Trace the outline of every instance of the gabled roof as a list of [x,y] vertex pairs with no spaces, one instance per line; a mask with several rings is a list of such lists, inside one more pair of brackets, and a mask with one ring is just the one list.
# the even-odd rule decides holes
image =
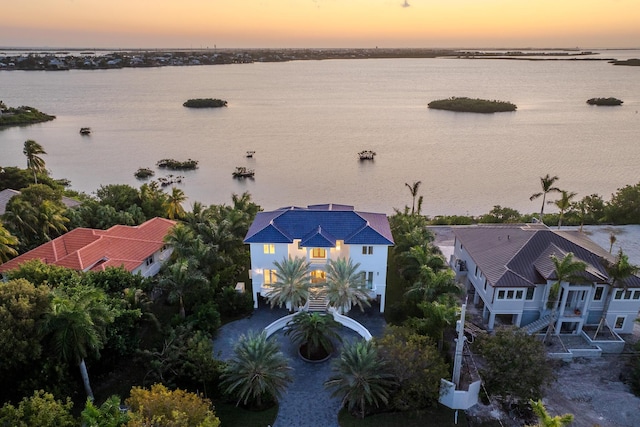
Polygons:
[[379,213],[359,212],[354,210],[353,206],[330,204],[323,205],[312,205],[306,208],[294,207],[286,207],[271,211],[258,213],[245,238],[245,243],[291,243],[296,239],[301,240],[301,247],[334,247],[337,240],[343,240],[345,244],[388,245],[394,244],[388,220],[385,214]]
[[[609,280],[604,266],[605,261],[614,262],[614,257],[578,231],[554,231],[542,225],[500,225],[460,227],[453,230],[456,237],[492,286],[498,287],[533,286],[556,278],[551,255],[561,258],[572,252],[576,260],[584,262],[587,266],[584,276],[591,283],[605,283]],[[626,280],[627,286],[640,287],[640,278],[635,276]]]
[[38,259],[47,264],[53,264],[80,271],[103,270],[108,266],[123,267],[129,271],[133,271],[164,245],[163,239],[171,228],[175,225],[175,221],[161,218],[153,218],[138,226],[130,226],[116,225],[107,230],[102,230],[83,228],[74,229],[63,235],[7,262],[0,266],[0,273],[16,268],[21,264],[31,260]]

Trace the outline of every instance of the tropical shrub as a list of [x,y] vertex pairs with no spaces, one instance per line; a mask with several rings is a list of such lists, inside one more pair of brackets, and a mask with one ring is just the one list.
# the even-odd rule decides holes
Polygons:
[[288,329],[285,332],[285,336],[291,336],[292,341],[300,346],[300,354],[308,360],[321,360],[330,355],[334,348],[333,340],[341,341],[341,337],[338,332],[342,325],[335,321],[333,316],[325,314],[304,312],[298,312],[287,324]]

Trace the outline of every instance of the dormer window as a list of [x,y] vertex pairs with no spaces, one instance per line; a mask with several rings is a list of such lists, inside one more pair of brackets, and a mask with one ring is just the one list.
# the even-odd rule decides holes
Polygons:
[[146,259],[145,262],[146,266],[149,266],[153,264],[154,262],[154,258],[152,254],[151,256]]

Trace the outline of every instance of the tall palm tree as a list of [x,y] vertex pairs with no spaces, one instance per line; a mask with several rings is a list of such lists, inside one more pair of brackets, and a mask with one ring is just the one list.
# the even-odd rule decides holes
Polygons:
[[340,258],[337,260],[330,260],[326,269],[326,282],[324,291],[329,304],[341,313],[348,312],[353,305],[358,305],[363,312],[365,306],[370,306],[369,295],[363,271],[359,271],[360,263],[353,264],[352,259]]
[[45,318],[43,324],[43,330],[48,336],[54,352],[64,361],[76,363],[79,367],[84,387],[88,397],[93,401],[93,395],[85,362],[85,358],[92,352],[98,354],[104,343],[106,327],[113,321],[114,316],[107,304],[105,293],[96,288],[84,287],[74,290],[71,295],[58,294],[54,296],[51,305],[51,311]]
[[24,144],[23,153],[27,159],[27,169],[29,169],[33,172],[34,178],[35,183],[37,184],[37,173],[45,171],[45,161],[39,156],[46,153],[43,148],[40,144],[33,140],[27,140]]
[[553,204],[558,207],[560,211],[558,225],[558,229],[562,228],[561,227],[563,218],[566,211],[571,208],[572,204],[572,199],[578,194],[574,192],[568,192],[564,190],[561,190],[561,198],[555,201],[550,201],[546,203]]
[[267,296],[269,302],[272,307],[286,305],[292,313],[298,307],[303,306],[309,298],[310,276],[310,263],[304,258],[297,257],[293,259],[290,257],[284,258],[281,262],[275,261],[274,265],[276,269],[276,282],[272,284],[272,288]]
[[560,300],[559,296],[562,282],[577,283],[584,283],[586,280],[583,275],[586,269],[586,263],[574,259],[574,254],[569,252],[561,259],[552,254],[551,259],[554,265],[554,273],[555,281],[551,286],[546,306],[552,310],[548,327],[543,342],[550,336],[554,328],[556,314]]
[[13,257],[18,255],[17,250],[12,246],[17,246],[19,242],[18,238],[14,236],[5,228],[0,221],[0,263],[6,262]]
[[434,270],[427,266],[423,266],[416,280],[405,293],[405,296],[416,299],[420,301],[424,301],[433,302],[441,296],[448,294],[456,295],[461,293],[461,287],[455,282],[455,274],[450,270]]
[[548,174],[544,177],[540,177],[542,191],[534,194],[530,196],[530,200],[532,201],[542,196],[542,202],[540,214],[540,222],[543,222],[543,218],[544,208],[546,201],[546,197],[548,193],[555,192],[559,192],[562,190],[552,185],[559,179],[557,175],[552,177]]
[[170,229],[163,241],[173,249],[172,255],[172,259],[187,258],[191,255],[192,244],[196,238],[194,233],[191,228],[184,224],[179,223]]
[[342,406],[346,406],[350,412],[357,411],[364,418],[367,408],[374,404],[377,408],[382,404],[387,404],[390,395],[389,391],[395,384],[394,376],[389,369],[387,363],[379,356],[377,348],[372,341],[361,340],[349,344],[344,347],[340,358],[335,361],[332,368],[333,374],[324,384],[326,388],[332,390],[332,396],[341,398]]
[[399,262],[397,263],[401,265],[400,270],[402,275],[406,280],[411,281],[415,280],[421,273],[424,268],[430,268],[434,271],[442,270],[448,268],[445,260],[438,248],[434,245],[424,244],[426,245],[414,246],[409,248],[408,252],[401,253]]
[[161,286],[169,290],[169,301],[178,301],[179,305],[179,313],[183,320],[186,316],[186,312],[184,298],[188,294],[207,284],[207,279],[200,271],[196,269],[192,259],[180,258],[168,267],[167,274],[162,277],[159,282]]
[[[405,183],[405,186],[408,187],[412,197],[412,208],[411,212],[412,216],[415,212],[415,209],[416,199],[419,188],[421,184],[421,181],[414,181],[413,184]],[[419,206],[419,207],[418,214],[422,203],[420,201]]]
[[605,268],[609,277],[609,287],[607,296],[599,324],[594,335],[595,340],[605,324],[611,301],[614,295],[616,289],[621,287],[625,292],[627,288],[626,279],[636,274],[640,271],[640,267],[634,265],[629,262],[628,257],[621,248],[616,257],[615,262],[605,262]]
[[65,224],[69,222],[68,218],[64,216],[65,208],[61,205],[53,201],[44,200],[37,209],[37,214],[41,239],[43,241],[49,241],[61,235],[68,230]]
[[182,203],[186,201],[187,197],[184,192],[184,191],[174,186],[170,195],[167,196],[166,204],[167,214],[170,219],[179,219],[183,217],[185,213]]
[[237,399],[236,406],[241,403],[259,408],[273,400],[277,401],[292,379],[287,359],[280,351],[277,341],[273,340],[269,341],[264,331],[257,333],[251,331],[246,335],[242,335],[234,348],[234,356],[227,361],[227,365],[221,376],[222,380],[221,385],[228,394],[234,395]]

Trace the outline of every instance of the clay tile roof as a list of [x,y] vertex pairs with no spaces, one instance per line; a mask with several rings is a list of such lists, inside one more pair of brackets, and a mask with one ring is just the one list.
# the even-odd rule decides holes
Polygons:
[[138,226],[129,226],[117,225],[107,230],[100,230],[81,228],[74,229],[63,235],[5,263],[0,266],[0,273],[16,268],[21,264],[27,261],[38,259],[47,264],[54,264],[80,271],[101,270],[109,266],[123,267],[131,272],[164,245],[163,239],[171,228],[175,225],[175,221],[159,218],[153,218]]

